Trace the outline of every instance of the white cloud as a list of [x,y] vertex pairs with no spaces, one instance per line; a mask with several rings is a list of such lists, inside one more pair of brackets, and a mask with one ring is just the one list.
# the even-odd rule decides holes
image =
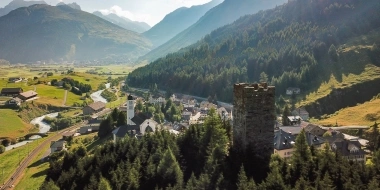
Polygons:
[[118,15],[118,16],[127,18],[133,21],[136,21],[145,22],[149,24],[152,24],[151,17],[151,15],[147,14],[136,14],[131,12],[127,10],[123,10],[120,6],[116,5],[114,5],[109,9],[105,9],[99,10],[102,14],[107,15],[112,13]]

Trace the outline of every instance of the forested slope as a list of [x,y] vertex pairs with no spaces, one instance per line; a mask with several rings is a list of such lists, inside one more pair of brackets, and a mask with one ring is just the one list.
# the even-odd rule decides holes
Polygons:
[[185,51],[168,55],[164,58],[159,59],[144,67],[137,69],[128,76],[128,82],[130,86],[139,87],[148,87],[156,82],[159,88],[207,97],[216,94],[219,100],[231,101],[233,84],[237,82],[252,82],[266,80],[276,86],[277,94],[284,94],[287,87],[299,87],[305,92],[317,89],[323,82],[328,80],[331,75],[340,76],[354,72],[361,72],[367,63],[379,66],[379,47],[375,45],[377,38],[371,43],[364,40],[357,42],[368,47],[363,56],[371,57],[368,62],[359,62],[341,61],[340,53],[346,48],[344,44],[354,38],[364,36],[380,27],[380,2],[375,0],[364,1],[356,0],[308,1],[297,0],[267,11],[262,11],[254,15],[244,17],[231,24],[213,31],[198,43],[188,47]]

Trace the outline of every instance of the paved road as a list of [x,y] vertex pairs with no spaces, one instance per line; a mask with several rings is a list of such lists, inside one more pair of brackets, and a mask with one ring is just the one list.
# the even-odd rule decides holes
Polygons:
[[352,129],[368,129],[371,127],[367,126],[348,126],[332,127],[325,127],[321,126],[322,129],[329,130],[327,129],[331,128],[335,130],[339,130]]
[[8,179],[0,189],[1,190],[8,188],[13,189],[17,184],[19,179],[18,179],[30,163],[46,145],[50,144],[51,141],[54,141],[60,139],[63,132],[77,128],[78,128],[86,123],[80,123],[76,125],[75,125],[60,131],[59,133],[55,133],[53,136],[49,137],[44,141],[27,156],[20,164],[14,173]]

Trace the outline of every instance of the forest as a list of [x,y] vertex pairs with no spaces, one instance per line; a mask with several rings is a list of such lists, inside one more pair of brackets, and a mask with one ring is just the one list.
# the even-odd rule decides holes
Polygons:
[[[285,93],[285,89],[289,87],[298,87],[306,91],[316,90],[323,81],[327,81],[332,74],[337,75],[342,74],[342,69],[350,66],[339,63],[339,48],[352,38],[367,34],[371,31],[378,30],[380,25],[380,2],[376,0],[363,1],[359,0],[331,0],[327,1],[315,0],[306,1],[300,0],[294,0],[270,10],[262,11],[256,14],[242,17],[233,23],[215,30],[193,45],[183,49],[176,53],[170,54],[130,73],[127,79],[128,86],[146,88],[156,83],[160,89],[205,97],[217,95],[218,99],[222,101],[232,102],[233,83],[244,82],[268,82],[276,87],[276,92],[278,96]],[[373,64],[379,66],[380,55],[378,45],[380,40],[367,44],[374,47],[368,52]]]
[[[332,152],[328,145],[321,149],[308,146],[304,130],[296,137],[295,150],[291,158],[286,160],[281,158],[275,153],[270,160],[260,160],[258,153],[248,147],[246,151],[235,150],[231,143],[231,127],[228,122],[223,122],[214,109],[209,114],[203,125],[193,125],[183,133],[177,136],[172,134],[165,130],[160,130],[144,136],[140,139],[127,137],[115,143],[109,142],[95,149],[92,154],[87,153],[86,149],[80,147],[71,151],[55,153],[50,158],[50,167],[47,173],[46,180],[41,189],[161,189],[237,189],[241,190],[268,189],[312,189],[319,190],[338,189],[367,189],[372,190],[379,189],[380,165],[380,144],[379,137],[372,142],[374,152],[370,161],[363,163],[345,160],[338,152]],[[370,130],[372,136],[378,136],[379,131],[376,123]],[[115,112],[112,117],[117,117]]]

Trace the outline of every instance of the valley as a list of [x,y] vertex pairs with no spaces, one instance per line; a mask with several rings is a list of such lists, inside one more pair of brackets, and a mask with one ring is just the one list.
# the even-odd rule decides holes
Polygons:
[[380,35],[380,2],[376,0],[361,1],[357,0],[307,1],[299,0],[205,0],[201,2],[169,0],[165,3],[151,0],[126,2],[122,0],[89,2],[82,0],[70,4],[23,0],[6,0],[0,6],[0,189],[79,189],[253,189],[364,189],[379,190],[380,159]]

